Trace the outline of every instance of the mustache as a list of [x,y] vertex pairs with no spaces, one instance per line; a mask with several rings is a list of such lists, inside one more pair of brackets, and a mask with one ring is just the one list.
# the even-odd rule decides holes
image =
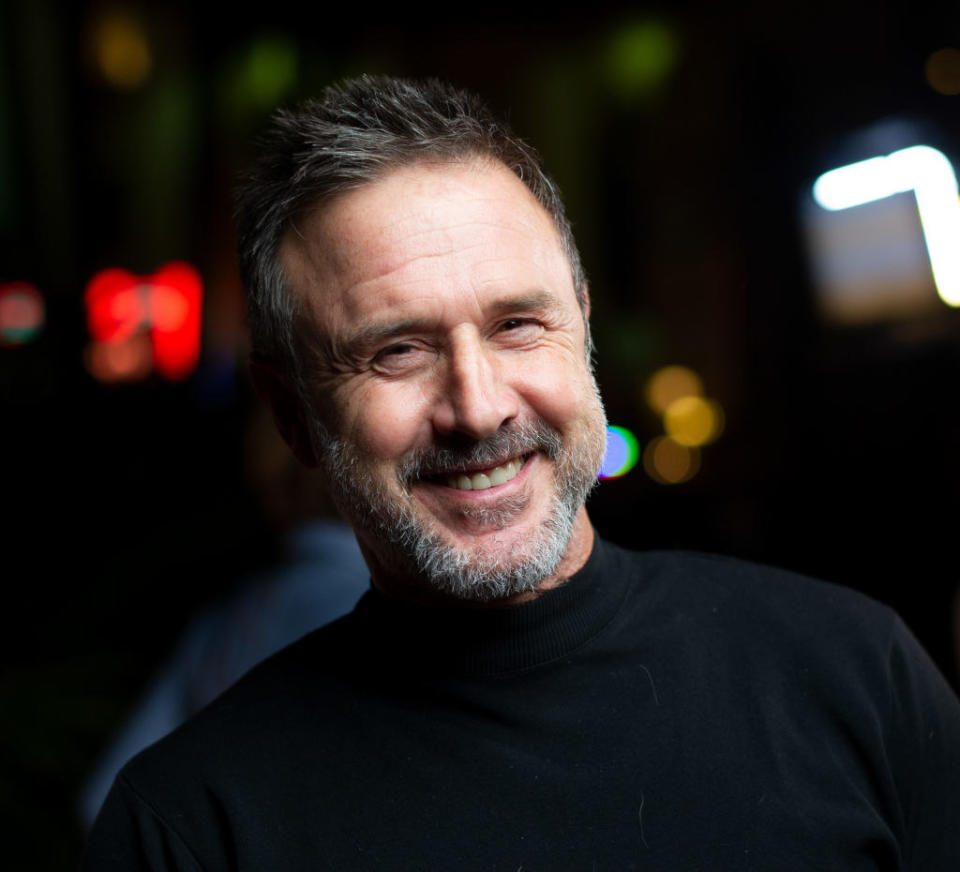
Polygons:
[[477,468],[496,466],[512,458],[536,452],[542,452],[555,461],[562,451],[562,438],[557,430],[541,419],[530,423],[506,425],[491,436],[482,440],[474,440],[467,437],[452,437],[442,444],[425,447],[414,452],[401,463],[398,473],[402,485],[406,490],[419,479],[461,471],[472,467]]

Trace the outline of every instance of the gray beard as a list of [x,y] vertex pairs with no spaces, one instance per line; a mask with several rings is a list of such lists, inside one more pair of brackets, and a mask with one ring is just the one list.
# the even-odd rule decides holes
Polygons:
[[[356,527],[391,545],[393,561],[387,570],[420,583],[432,592],[466,601],[487,602],[532,592],[556,571],[565,555],[578,511],[595,483],[602,455],[605,420],[597,394],[598,433],[588,432],[583,444],[564,445],[559,432],[541,420],[527,425],[508,425],[484,441],[465,440],[442,447],[425,448],[406,459],[398,470],[398,479],[406,500],[399,500],[368,472],[368,465],[358,447],[332,436],[318,423],[315,438],[333,498],[342,512]],[[412,487],[419,479],[474,465],[490,465],[535,452],[543,453],[554,462],[556,489],[548,515],[518,554],[516,549],[456,548],[412,512]],[[504,529],[527,507],[528,497],[519,496],[491,508],[468,506],[461,511],[464,518],[489,528]]]

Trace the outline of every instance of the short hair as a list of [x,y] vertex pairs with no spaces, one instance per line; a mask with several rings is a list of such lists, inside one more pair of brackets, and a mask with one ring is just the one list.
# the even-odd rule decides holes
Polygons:
[[391,169],[426,160],[461,160],[473,157],[496,159],[517,175],[552,218],[571,268],[573,285],[586,322],[586,283],[581,261],[558,189],[536,152],[491,113],[477,96],[437,80],[414,81],[391,77],[366,75],[327,87],[318,99],[308,100],[293,110],[278,110],[259,142],[258,157],[238,189],[239,255],[242,279],[246,290],[253,351],[283,365],[301,389],[302,363],[296,344],[297,302],[288,287],[280,263],[279,250],[286,231],[300,214],[334,196],[375,181]]

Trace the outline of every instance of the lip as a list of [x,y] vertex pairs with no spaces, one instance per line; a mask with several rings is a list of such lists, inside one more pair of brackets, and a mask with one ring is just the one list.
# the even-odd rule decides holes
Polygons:
[[456,468],[444,473],[439,473],[437,477],[442,477],[451,474],[461,474],[472,475],[479,472],[488,473],[494,469],[507,463],[512,460],[521,459],[528,459],[533,453],[532,451],[516,456],[506,456],[497,460],[483,464],[474,464]]
[[[516,488],[522,487],[527,477],[540,459],[540,454],[535,452],[527,456],[520,469],[514,477],[508,481],[482,490],[464,490],[453,488],[439,481],[426,480],[418,483],[417,488],[426,488],[445,497],[476,502],[486,500],[497,499]],[[471,472],[483,471],[495,468],[495,466],[485,467]]]

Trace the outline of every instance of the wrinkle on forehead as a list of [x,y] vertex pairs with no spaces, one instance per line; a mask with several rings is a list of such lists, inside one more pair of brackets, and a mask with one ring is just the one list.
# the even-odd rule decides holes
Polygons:
[[356,320],[401,320],[413,316],[442,321],[447,305],[459,305],[480,314],[493,296],[515,296],[536,285],[564,297],[567,287],[577,299],[570,278],[569,263],[552,218],[521,181],[502,164],[476,161],[459,164],[415,165],[400,168],[367,185],[342,194],[306,213],[284,238],[280,254],[290,282],[319,333],[337,333],[336,321],[343,327],[357,327]]
[[[510,231],[541,241],[545,238],[560,242],[553,219],[522,182],[504,165],[488,159],[473,159],[460,163],[417,163],[401,167],[366,185],[343,193],[306,213],[284,241],[308,249],[307,258],[319,266],[338,268],[364,267],[374,259],[383,259],[386,272],[400,268],[404,263],[390,260],[391,250],[404,242],[420,240],[424,248],[433,247],[436,257],[463,247],[458,231],[503,230],[501,205],[506,200],[521,197],[528,208],[510,209]],[[385,219],[401,190],[404,197],[417,203],[417,209],[389,220]],[[473,214],[451,222],[450,203],[473,204]],[[475,181],[479,175],[486,179],[485,190],[478,190]],[[321,238],[325,241],[323,247],[310,242]]]

